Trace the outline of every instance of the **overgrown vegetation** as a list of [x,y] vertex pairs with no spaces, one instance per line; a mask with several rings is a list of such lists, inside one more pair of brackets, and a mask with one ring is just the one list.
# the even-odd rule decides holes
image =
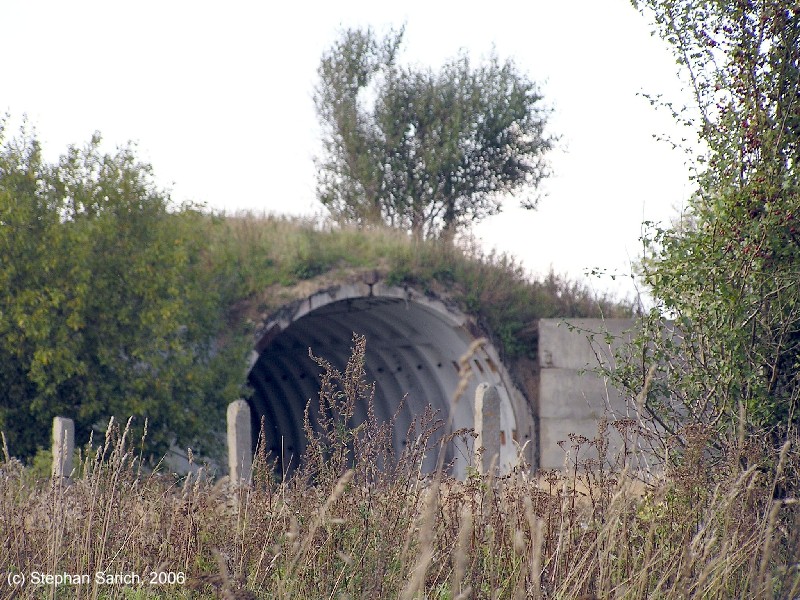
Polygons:
[[[795,2],[770,2],[682,0],[649,0],[636,2],[654,22],[656,31],[670,44],[694,94],[695,105],[676,113],[677,118],[695,131],[703,151],[696,159],[696,191],[675,227],[653,226],[644,238],[643,278],[656,303],[643,323],[642,335],[616,375],[616,382],[635,398],[647,379],[653,379],[645,402],[663,428],[674,433],[686,421],[708,427],[710,447],[716,454],[743,450],[746,440],[768,438],[775,449],[797,433],[800,417],[800,174],[800,10]],[[674,326],[664,323],[664,315],[674,318]],[[752,458],[741,456],[744,465]]]
[[[596,439],[570,436],[564,470],[532,476],[525,464],[503,479],[468,468],[466,481],[451,480],[443,469],[422,477],[421,466],[443,424],[431,411],[418,418],[400,455],[390,445],[392,423],[377,422],[373,412],[353,430],[346,425],[356,403],[371,402],[371,388],[364,379],[365,340],[356,337],[348,367],[341,373],[323,360],[318,427],[307,429],[309,451],[299,469],[278,479],[270,456],[258,452],[252,485],[231,487],[201,471],[179,480],[144,467],[146,455],[131,448],[131,431],[111,424],[100,448],[89,447],[73,481],[38,480],[5,450],[0,470],[0,561],[8,570],[1,589],[8,598],[334,598],[800,598],[800,541],[798,405],[800,398],[800,257],[797,238],[800,11],[789,2],[642,0],[690,76],[700,111],[699,136],[708,149],[689,212],[676,228],[658,228],[646,240],[643,274],[657,304],[643,320],[642,336],[610,375],[659,426],[645,431],[630,418],[600,424]],[[230,310],[201,312],[200,324],[234,324],[261,319],[283,303],[332,282],[377,271],[386,281],[443,294],[478,316],[509,356],[535,356],[532,321],[543,316],[613,315],[625,310],[551,274],[544,282],[531,281],[514,260],[461,246],[413,241],[399,232],[363,231],[268,217],[213,217],[190,210],[168,210],[164,196],[151,188],[130,153],[100,156],[93,142],[85,152],[73,149],[56,167],[42,164],[36,144],[4,148],[0,158],[0,241],[3,245],[0,381],[7,396],[0,427],[32,427],[61,406],[59,397],[84,407],[84,428],[130,405],[143,415],[163,397],[150,390],[175,363],[184,382],[220,353],[209,340],[225,340],[213,326],[191,339],[193,305],[214,289]],[[609,456],[609,427],[623,436],[658,436],[665,471],[641,481],[625,442],[622,456]],[[34,573],[89,575],[89,581],[35,586],[29,577]],[[139,576],[140,580],[99,586],[97,573]],[[94,378],[85,357],[100,357],[101,377]],[[153,288],[145,276],[169,262]],[[677,328],[664,332],[663,315],[674,315]],[[111,242],[118,232],[132,232],[118,246]],[[23,587],[9,587],[21,573],[28,578]],[[156,342],[150,351],[134,342]]]
[[589,289],[552,273],[542,281],[533,280],[516,260],[504,255],[485,255],[472,246],[413,240],[406,234],[390,229],[356,230],[321,221],[249,215],[213,216],[193,205],[174,205],[166,191],[155,186],[149,166],[138,161],[131,146],[110,154],[102,151],[98,136],[83,148],[72,147],[53,165],[43,160],[37,138],[24,129],[19,136],[8,138],[0,126],[0,430],[5,431],[13,454],[27,458],[47,445],[51,419],[58,414],[75,419],[78,439],[86,439],[92,429],[102,431],[107,418],[134,414],[139,432],[146,418],[150,420],[149,453],[161,456],[172,441],[214,455],[210,423],[222,423],[225,404],[245,394],[245,371],[253,325],[288,302],[349,279],[377,273],[387,283],[413,286],[449,299],[475,315],[508,357],[535,356],[535,318],[625,314],[627,309],[606,296],[597,300]]
[[[320,402],[327,424],[310,433],[311,459],[286,480],[276,482],[269,456],[257,453],[253,485],[231,489],[200,472],[177,482],[164,475],[142,473],[127,431],[112,425],[99,449],[89,449],[79,477],[70,483],[31,480],[20,464],[6,455],[0,466],[0,562],[14,574],[40,572],[91,575],[91,583],[55,586],[0,587],[5,598],[396,598],[575,598],[664,599],[795,598],[800,592],[800,508],[794,499],[774,500],[775,484],[800,477],[798,457],[788,444],[774,457],[777,471],[769,477],[754,467],[743,471],[735,459],[712,466],[705,461],[703,435],[692,435],[691,460],[646,483],[634,479],[625,454],[600,463],[590,457],[607,455],[607,425],[602,422],[596,440],[574,438],[567,447],[573,469],[532,479],[525,466],[504,478],[480,475],[473,468],[465,482],[437,473],[421,478],[419,468],[440,423],[434,414],[423,415],[415,425],[414,442],[395,460],[388,424],[371,419],[354,431],[346,427],[348,407],[371,396],[364,374],[364,340],[356,338],[348,367],[342,373],[325,364]],[[96,586],[94,573],[139,575],[141,583]],[[614,423],[624,436],[635,436],[635,423]],[[182,583],[150,585],[151,571],[164,577]]]
[[242,329],[224,319],[232,299],[218,269],[204,261],[205,248],[201,233],[207,218],[192,206],[173,206],[167,193],[155,186],[149,166],[139,162],[130,146],[105,154],[96,135],[84,148],[72,147],[54,164],[44,160],[37,138],[24,128],[17,137],[8,137],[0,118],[0,426],[16,456],[28,457],[48,442],[48,435],[54,415],[73,417],[79,439],[86,439],[92,427],[101,427],[112,416],[136,415],[138,431],[148,417],[151,424],[149,443],[153,453],[160,456],[173,440],[212,452],[208,417],[222,421],[225,404],[242,394],[248,341]]
[[517,260],[506,254],[484,253],[468,239],[456,245],[439,241],[414,241],[405,233],[387,228],[362,229],[343,227],[327,222],[284,217],[244,214],[222,218],[207,234],[210,254],[221,264],[232,270],[231,276],[236,282],[236,297],[240,299],[238,309],[254,320],[262,318],[290,301],[307,296],[311,291],[351,280],[362,280],[365,275],[378,275],[385,283],[398,286],[409,285],[423,292],[440,295],[477,317],[487,334],[496,338],[502,351],[510,358],[536,355],[535,323],[538,318],[567,317],[631,316],[633,307],[609,295],[596,293],[587,286],[551,272],[542,279],[533,278]]

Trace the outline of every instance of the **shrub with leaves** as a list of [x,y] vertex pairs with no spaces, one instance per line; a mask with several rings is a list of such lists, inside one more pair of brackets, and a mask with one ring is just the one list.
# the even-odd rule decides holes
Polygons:
[[17,138],[7,138],[0,121],[0,424],[15,455],[26,457],[47,446],[53,415],[74,418],[77,439],[87,439],[90,430],[115,414],[119,419],[135,414],[139,428],[150,418],[150,450],[160,454],[176,438],[181,445],[198,447],[208,437],[211,422],[221,422],[226,403],[240,396],[246,363],[246,338],[224,321],[229,301],[221,272],[208,264],[204,252],[204,217],[191,206],[173,206],[166,191],[156,188],[149,166],[138,161],[132,147],[124,147],[111,154],[101,152],[99,135],[83,148],[71,147],[55,164],[44,161],[37,138],[24,131]]
[[[654,20],[656,31],[670,44],[694,94],[695,106],[674,113],[678,119],[696,130],[703,153],[696,159],[696,192],[675,227],[652,226],[644,238],[642,276],[656,303],[644,322],[642,338],[618,381],[636,396],[653,368],[657,369],[645,401],[666,430],[674,432],[686,418],[714,430],[709,443],[719,449],[744,445],[746,436],[767,437],[775,448],[800,424],[800,126],[800,10],[794,1],[769,2],[684,0],[645,0],[633,2]],[[664,317],[675,320],[665,331]]]

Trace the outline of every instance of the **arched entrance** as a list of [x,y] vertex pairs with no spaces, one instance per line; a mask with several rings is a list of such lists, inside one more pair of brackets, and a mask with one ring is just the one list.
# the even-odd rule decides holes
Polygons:
[[[440,410],[442,418],[451,422],[450,430],[473,427],[473,405],[475,389],[480,381],[501,385],[501,466],[509,467],[516,459],[515,438],[521,445],[531,436],[530,414],[520,414],[528,404],[511,381],[494,348],[488,343],[478,350],[470,360],[472,376],[463,395],[454,401],[453,397],[459,382],[459,359],[479,336],[473,322],[464,314],[442,301],[407,289],[375,283],[343,285],[319,292],[284,307],[258,331],[249,378],[254,393],[250,401],[256,423],[265,417],[267,445],[274,455],[283,458],[284,464],[302,454],[305,444],[303,429],[304,408],[309,399],[316,401],[319,389],[319,368],[308,356],[309,349],[343,370],[349,357],[353,331],[366,337],[366,371],[368,380],[376,382],[376,408],[379,421],[388,420],[397,410],[398,402],[407,396],[394,433],[395,449],[402,448],[408,427],[415,415],[421,414],[428,405]],[[464,476],[473,449],[454,444],[448,450],[448,458],[454,460],[453,475]],[[366,406],[356,407],[356,420],[366,417]]]

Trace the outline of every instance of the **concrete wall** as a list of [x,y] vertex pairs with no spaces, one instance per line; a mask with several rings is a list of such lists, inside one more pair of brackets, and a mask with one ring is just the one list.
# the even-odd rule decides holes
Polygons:
[[[542,319],[539,323],[539,360],[540,374],[538,403],[539,465],[542,469],[558,469],[564,467],[565,453],[572,445],[568,434],[582,435],[589,439],[596,438],[599,420],[605,415],[611,420],[624,416],[630,416],[629,407],[616,390],[608,386],[604,380],[592,370],[600,364],[612,364],[616,343],[609,345],[606,340],[606,331],[618,340],[629,338],[625,333],[635,325],[631,319]],[[611,451],[616,451],[622,443],[615,429],[609,428],[612,445]],[[557,443],[562,440],[566,442],[563,450]]]

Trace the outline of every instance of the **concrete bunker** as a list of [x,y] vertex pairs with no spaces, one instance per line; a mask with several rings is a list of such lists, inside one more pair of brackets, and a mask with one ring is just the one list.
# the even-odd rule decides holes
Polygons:
[[[320,369],[308,356],[309,349],[343,371],[349,357],[353,331],[366,337],[366,373],[368,381],[376,381],[375,407],[379,420],[386,421],[394,415],[402,398],[407,396],[394,431],[395,451],[403,447],[408,426],[429,405],[439,410],[441,418],[450,423],[447,432],[473,427],[473,408],[476,388],[482,382],[501,386],[501,470],[507,470],[517,459],[517,444],[533,443],[533,420],[527,400],[514,385],[496,350],[488,343],[478,350],[469,361],[472,374],[468,386],[461,398],[453,399],[459,380],[459,360],[480,335],[472,319],[441,299],[427,296],[412,290],[375,282],[340,285],[291,303],[280,310],[259,329],[248,379],[254,391],[250,401],[255,431],[264,417],[267,447],[284,467],[296,462],[306,446],[303,428],[304,411],[308,400],[317,401]],[[447,449],[447,459],[453,461],[453,475],[463,476],[472,460],[473,448],[454,442]],[[356,407],[355,422],[366,418],[366,406]],[[435,464],[436,456],[429,456],[423,468],[430,468]]]

